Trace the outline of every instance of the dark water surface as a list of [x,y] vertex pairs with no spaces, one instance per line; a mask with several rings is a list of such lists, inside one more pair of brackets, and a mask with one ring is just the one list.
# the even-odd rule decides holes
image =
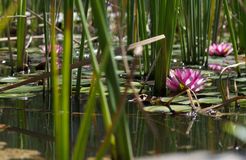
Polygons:
[[[196,118],[183,115],[176,115],[176,116],[160,114],[151,114],[147,120],[145,115],[139,111],[134,103],[127,103],[127,110],[129,118],[129,125],[135,157],[136,156],[150,155],[158,153],[187,152],[195,150],[206,150],[214,152],[231,151],[235,151],[244,152],[246,147],[244,143],[223,131],[224,122],[231,121],[243,124],[246,124],[246,120],[245,116],[227,116],[220,118],[213,118],[198,115]],[[4,130],[0,130],[0,141],[6,142],[8,148],[16,148],[38,150],[45,159],[54,159],[54,141],[52,108],[49,102],[48,95],[44,98],[42,94],[38,94],[37,96],[26,100],[0,99],[0,124],[4,124],[10,126]],[[99,144],[103,137],[104,130],[102,117],[99,111],[94,116],[89,139],[89,144],[87,148],[87,156],[93,156],[98,148]],[[73,100],[73,113],[71,117],[71,146],[74,144],[79,125],[80,120],[83,115],[83,105],[78,105],[78,102]],[[242,113],[246,112],[245,108],[242,107],[238,112]]]

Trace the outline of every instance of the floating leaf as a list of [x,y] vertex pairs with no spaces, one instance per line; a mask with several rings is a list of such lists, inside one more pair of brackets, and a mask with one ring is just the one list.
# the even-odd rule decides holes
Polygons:
[[191,103],[190,100],[187,100],[178,102],[177,103],[185,105],[187,105]]
[[[188,97],[183,96],[180,96],[176,97],[176,98],[171,101],[173,102],[178,102],[183,101],[188,99]],[[159,99],[162,101],[163,102],[167,102],[173,97],[163,97]]]
[[208,104],[218,104],[222,102],[222,99],[214,97],[206,97],[204,98],[200,98],[199,101],[198,99],[199,103]]
[[35,96],[35,94],[33,93],[23,93],[19,94],[9,93],[1,93],[0,95],[0,99],[1,98],[9,99],[7,98],[12,99],[14,99],[27,100],[27,99]]
[[211,96],[220,95],[220,92],[206,92],[202,93],[198,93],[197,96]]
[[43,86],[33,86],[26,85],[22,86],[12,89],[6,91],[3,93],[16,93],[14,94],[20,93],[24,93],[33,92],[42,91],[43,90]]
[[20,81],[19,78],[15,77],[2,77],[4,78],[0,78],[0,83],[15,83]]
[[[146,106],[148,107],[144,107],[144,110],[148,112],[157,112],[170,113],[170,109],[166,106]],[[171,109],[175,111],[176,112],[189,112],[191,111],[191,107],[188,105],[170,105]]]
[[240,78],[233,79],[237,82],[246,82],[246,77],[242,77]]

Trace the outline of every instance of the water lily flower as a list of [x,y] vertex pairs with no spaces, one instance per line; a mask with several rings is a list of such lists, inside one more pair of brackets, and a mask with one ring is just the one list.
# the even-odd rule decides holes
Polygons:
[[191,89],[192,91],[197,92],[204,88],[205,80],[202,76],[200,71],[196,70],[183,68],[184,69],[180,69],[170,70],[170,75],[167,79],[166,86],[172,91],[181,91],[187,88]]
[[212,56],[220,56],[225,57],[229,55],[233,50],[231,43],[225,43],[223,42],[219,44],[215,44],[215,43],[211,45],[210,44],[209,51],[209,55]]

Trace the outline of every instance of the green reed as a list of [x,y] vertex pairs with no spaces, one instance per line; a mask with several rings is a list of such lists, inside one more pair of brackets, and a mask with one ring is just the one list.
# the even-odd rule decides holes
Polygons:
[[69,132],[70,129],[69,124],[70,107],[71,87],[71,71],[70,66],[72,61],[73,45],[73,5],[74,1],[72,0],[66,0],[63,2],[64,8],[64,33],[63,50],[63,54],[62,75],[62,93],[61,106],[60,111],[62,112],[61,119],[62,126],[61,131],[61,153],[62,159],[69,159],[70,150],[69,139],[70,139]]
[[[45,56],[46,62],[45,66],[46,72],[49,72],[50,70],[49,64],[49,60],[47,59],[49,59],[48,46],[48,38],[49,34],[48,34],[47,19],[47,14],[46,16],[47,8],[47,3],[44,3],[47,1],[43,0],[43,9],[42,7],[43,14],[43,18],[44,30],[44,34],[45,50]],[[50,81],[48,78],[47,83],[47,88],[50,89]]]
[[[80,67],[79,66],[77,74],[76,89],[76,97],[79,97],[80,91],[81,78],[82,68]],[[80,48],[79,61],[83,61],[84,56],[84,52],[85,38],[84,30],[83,29],[82,34]],[[83,2],[85,5],[84,4],[85,8],[84,6],[85,10],[85,16],[87,17],[88,10],[89,6],[89,0],[85,0]],[[76,5],[79,6],[79,4]],[[82,5],[81,3],[80,5]]]
[[238,41],[239,52],[240,52],[244,53],[246,50],[246,32],[245,28],[246,22],[246,14],[245,10],[246,6],[246,1],[238,0],[234,1],[231,1],[232,5],[231,10],[234,17],[232,20],[234,25],[235,30],[235,34],[236,38]]
[[[106,57],[107,62],[105,65],[105,75],[107,78],[107,84],[109,95],[108,94],[109,100],[109,105],[112,113],[115,113],[117,109],[116,107],[119,105],[120,99],[120,91],[119,78],[117,74],[117,68],[116,63],[114,59],[114,54],[112,48],[111,35],[109,29],[108,31],[108,26],[106,18],[105,4],[100,1],[91,1],[91,5],[93,16],[94,14],[95,26],[97,27],[98,31],[98,39],[100,44],[100,48],[102,51],[102,55]],[[120,120],[115,133],[116,137],[117,152],[117,156],[123,159],[131,159],[132,157],[131,143],[130,138],[128,125],[124,111],[120,115]]]
[[[143,40],[148,38],[147,33],[146,27],[147,25],[147,20],[146,13],[147,15],[146,8],[145,4],[146,2],[142,0],[138,0],[137,3],[138,18],[139,32],[139,40]],[[144,47],[143,52],[143,72],[145,76],[149,71],[150,65],[150,58],[148,50],[148,46],[142,46]]]
[[[235,29],[235,28],[232,23],[232,16],[229,10],[228,3],[228,1],[227,0],[223,0],[225,14],[228,22],[228,25],[230,33],[230,38],[232,42],[234,55],[235,61],[237,63],[239,63],[238,56],[238,48],[236,40]],[[237,70],[238,75],[240,75],[240,68],[238,67],[236,68]]]
[[[90,132],[92,113],[93,115],[95,108],[96,94],[99,90],[100,97],[101,107],[103,115],[104,124],[106,128],[105,130],[109,130],[107,129],[112,125],[111,118],[108,106],[108,103],[106,99],[104,86],[103,85],[100,79],[101,75],[101,72],[104,70],[106,61],[105,56],[107,59],[107,55],[102,57],[102,59],[100,67],[99,66],[95,55],[93,46],[88,28],[88,25],[86,21],[86,17],[84,12],[84,8],[82,3],[80,0],[76,0],[76,5],[80,14],[82,22],[83,30],[83,32],[87,40],[90,51],[90,53],[92,64],[94,71],[94,75],[95,75],[91,83],[91,90],[89,98],[85,106],[86,110],[85,111],[85,115],[82,120],[79,131],[73,154],[73,159],[77,160],[82,159],[85,157],[87,141],[88,140],[88,136]],[[115,139],[113,135],[111,137],[111,144],[113,151],[114,149],[115,143]]]
[[50,30],[51,40],[51,71],[52,75],[51,79],[52,91],[52,103],[54,107],[54,118],[55,138],[55,150],[56,158],[58,159],[62,159],[62,152],[61,154],[62,148],[61,149],[62,145],[61,128],[62,125],[60,115],[60,109],[59,90],[59,74],[57,64],[57,56],[55,47],[56,43],[56,39],[55,20],[55,0],[51,0],[50,5],[51,25]]
[[219,19],[218,16],[214,18],[216,14],[218,15],[220,5],[213,0],[202,1],[190,0],[181,1],[181,10],[179,18],[179,25],[181,45],[182,61],[186,64],[196,64],[203,65],[207,66],[208,60],[208,54],[206,50],[210,44],[211,38],[212,36],[210,32],[217,33],[218,27],[214,26],[213,28],[213,23],[218,23]]
[[18,16],[17,27],[17,70],[23,70],[24,59],[25,47],[26,24],[26,19],[25,15],[26,9],[26,0],[18,0],[18,8],[17,12]]
[[212,43],[217,43],[217,40],[219,35],[218,31],[219,25],[221,14],[220,15],[222,6],[222,0],[216,0],[216,5],[214,18],[213,27],[212,39]]
[[[154,19],[151,23],[155,27],[151,28],[153,34],[156,30],[157,29],[158,34],[163,34],[167,37],[159,43],[155,49],[154,48],[155,53],[151,53],[151,54],[155,54],[155,58],[157,59],[154,75],[155,73],[155,94],[158,95],[165,95],[166,93],[166,79],[169,74],[172,49],[175,31],[177,18],[178,8],[179,4],[179,0],[174,0],[170,1],[166,0],[163,1],[155,2],[154,6],[159,7],[158,11],[156,16],[158,17],[157,22],[155,18]],[[158,28],[154,28],[157,26],[158,26]],[[158,24],[153,24],[153,23],[157,23]],[[159,11],[164,11],[162,12]]]
[[2,10],[1,16],[3,17],[1,17],[0,26],[0,35],[3,32],[6,27],[8,27],[8,25],[11,21],[13,19],[6,16],[10,16],[14,16],[14,15],[18,8],[18,6],[15,1],[11,2],[8,2],[8,3],[4,1],[2,1],[2,5],[0,6],[4,7],[0,10]]
[[[128,45],[137,41],[149,38],[149,35],[152,37],[163,34],[166,36],[166,39],[161,41],[160,43],[154,43],[149,46],[144,46],[143,57],[139,66],[141,72],[142,70],[145,75],[150,74],[152,79],[154,76],[155,82],[155,89],[154,94],[159,95],[164,95],[166,86],[165,84],[165,80],[169,72],[171,55],[172,51],[172,46],[174,38],[175,32],[179,0],[174,0],[170,1],[166,0],[144,1],[138,0],[139,1],[128,0],[127,11],[127,25]],[[150,20],[150,24],[148,24],[148,16]],[[149,69],[155,67],[154,71]],[[150,34],[148,32],[148,28],[150,28]]]

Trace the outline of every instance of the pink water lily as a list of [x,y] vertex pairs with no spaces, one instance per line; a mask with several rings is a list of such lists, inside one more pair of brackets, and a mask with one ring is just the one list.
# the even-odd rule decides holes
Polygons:
[[212,56],[220,56],[225,57],[229,55],[233,50],[231,43],[225,43],[223,42],[219,44],[215,44],[215,43],[211,45],[210,44],[209,51],[209,55]]
[[202,77],[201,72],[197,70],[189,69],[183,68],[185,69],[180,69],[170,70],[170,75],[167,79],[166,86],[172,91],[181,91],[187,88],[191,89],[192,91],[197,92],[203,89],[205,83],[205,79]]

